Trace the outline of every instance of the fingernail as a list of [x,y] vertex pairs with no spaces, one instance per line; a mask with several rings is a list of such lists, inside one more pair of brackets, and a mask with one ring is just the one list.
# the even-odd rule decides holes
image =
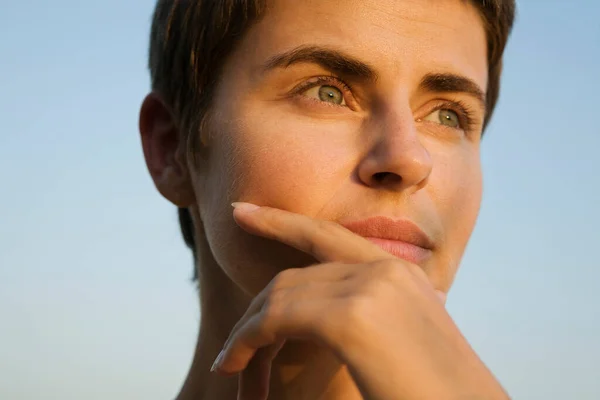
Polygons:
[[236,209],[238,209],[244,212],[250,212],[258,210],[260,207],[256,205],[250,203],[240,202],[235,202],[231,205]]
[[210,372],[213,372],[220,367],[220,362],[221,362],[223,358],[225,353],[224,350],[221,350],[221,351],[216,358],[211,367]]

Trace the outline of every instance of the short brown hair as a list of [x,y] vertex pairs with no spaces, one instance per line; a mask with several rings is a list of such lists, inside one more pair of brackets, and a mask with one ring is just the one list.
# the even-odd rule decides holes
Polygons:
[[[210,106],[210,102],[224,63],[240,39],[252,24],[256,23],[264,13],[266,0],[157,0],[153,17],[150,40],[149,61],[152,89],[158,92],[171,109],[180,126],[182,137],[194,148],[198,135],[191,132],[198,132]],[[480,11],[486,31],[488,47],[488,67],[487,113],[484,122],[484,130],[489,122],[498,99],[504,49],[513,25],[516,7],[515,0],[468,0]],[[179,208],[179,221],[184,240],[197,259],[193,223],[187,208]],[[194,279],[198,272],[194,269]]]

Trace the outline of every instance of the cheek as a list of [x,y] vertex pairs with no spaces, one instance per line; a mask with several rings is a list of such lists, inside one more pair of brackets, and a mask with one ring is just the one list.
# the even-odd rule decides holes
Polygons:
[[351,164],[348,149],[334,142],[335,134],[290,121],[287,126],[258,118],[254,121],[246,119],[244,124],[228,124],[219,130],[219,137],[211,151],[211,164],[207,186],[218,190],[212,191],[204,213],[206,236],[215,260],[228,276],[247,294],[253,296],[259,293],[278,272],[287,268],[305,266],[317,262],[314,258],[282,244],[251,235],[240,229],[233,220],[231,202],[242,201],[279,208],[314,217],[327,205],[347,176]]
[[434,167],[428,184],[427,195],[433,206],[443,229],[442,243],[436,256],[436,262],[426,271],[437,287],[449,289],[452,284],[476,221],[480,206],[482,189],[481,176],[481,171],[478,148],[465,147],[454,151],[439,151],[434,158]]
[[482,193],[482,180],[479,150],[470,144],[454,152],[448,152],[439,157],[433,171],[430,183],[439,214],[441,217],[445,232],[447,247],[452,253],[452,258],[460,259],[473,230],[480,208]]
[[243,130],[238,129],[230,144],[236,161],[231,167],[231,175],[241,177],[232,183],[231,192],[238,198],[311,216],[315,216],[332,197],[351,167],[351,149],[338,138],[348,137],[347,127],[336,125],[326,127],[308,123],[300,118],[296,120],[292,117],[286,121],[263,123],[268,120],[254,120],[252,124],[245,125]]

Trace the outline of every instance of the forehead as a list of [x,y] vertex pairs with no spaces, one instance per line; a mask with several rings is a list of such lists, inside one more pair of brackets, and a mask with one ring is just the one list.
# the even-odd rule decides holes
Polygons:
[[275,55],[303,45],[316,45],[339,49],[376,67],[379,75],[387,80],[411,74],[424,75],[433,71],[438,72],[460,73],[469,77],[483,87],[487,88],[487,43],[483,21],[478,10],[467,0],[271,0],[268,5],[265,15],[248,33],[244,40],[246,55],[258,60],[271,58]]

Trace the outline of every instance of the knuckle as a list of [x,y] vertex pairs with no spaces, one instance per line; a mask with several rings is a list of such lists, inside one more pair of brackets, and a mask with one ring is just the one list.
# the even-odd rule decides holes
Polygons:
[[328,235],[334,235],[339,234],[342,228],[340,225],[332,221],[326,220],[319,220],[317,225],[319,234]]
[[351,297],[346,301],[343,316],[344,321],[358,327],[363,326],[369,319],[369,317],[372,313],[372,300],[370,296],[366,295],[359,295],[361,294]]
[[377,274],[373,273],[365,279],[363,278],[362,282],[360,282],[360,286],[358,292],[361,295],[369,298],[374,297],[380,296],[383,291],[387,289],[390,284],[389,280],[385,278],[385,276],[381,274]]
[[276,319],[283,314],[285,306],[286,289],[277,289],[271,291],[264,304],[261,311],[263,315],[265,320],[270,321]]
[[296,274],[297,274],[298,270],[297,268],[290,268],[284,270],[280,272],[273,278],[271,283],[272,287],[271,290],[276,291],[280,290],[288,286],[289,282],[293,281]]
[[[426,273],[420,266],[397,259],[393,259],[380,262],[375,270],[376,271],[373,286],[370,293],[378,294],[384,293],[385,288],[395,291],[401,290],[406,291],[412,291],[421,286],[425,282],[429,281]],[[377,281],[381,284],[376,284]]]
[[376,268],[373,269],[378,278],[387,281],[395,282],[400,281],[406,279],[407,271],[404,265],[399,260],[395,259],[384,259],[386,260],[381,260],[376,263]]
[[410,273],[405,267],[404,263],[396,259],[387,259],[374,262],[366,271],[366,276],[362,276],[360,279],[358,292],[362,295],[372,299],[387,295],[391,292],[397,291],[399,285],[404,285],[409,278]]
[[419,277],[426,277],[425,271],[419,266],[415,264],[410,263],[406,263],[405,267],[407,271],[411,273],[412,276]]
[[256,224],[260,226],[260,230],[264,232],[270,238],[277,240],[281,239],[281,227],[285,225],[282,221],[283,219],[281,215],[277,210],[267,207],[261,209],[261,213],[260,218],[257,218]]
[[346,230],[342,226],[332,221],[326,220],[318,220],[312,233],[308,242],[309,253],[317,255],[321,254],[323,250],[322,243],[332,238],[340,237],[340,235],[344,233],[341,231]]

